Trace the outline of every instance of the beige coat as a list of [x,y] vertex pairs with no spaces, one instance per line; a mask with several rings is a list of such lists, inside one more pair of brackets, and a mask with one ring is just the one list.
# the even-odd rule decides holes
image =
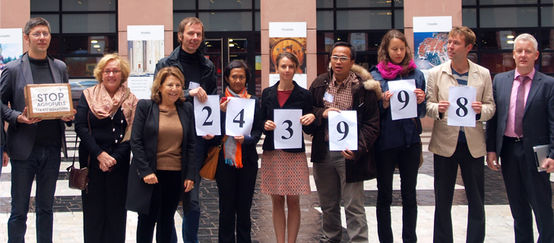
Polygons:
[[[427,103],[426,105],[427,115],[435,120],[432,134],[429,146],[429,151],[441,156],[446,157],[452,156],[456,149],[460,127],[458,126],[447,126],[448,114],[444,113],[441,118],[438,111],[438,105],[439,101],[448,101],[449,91],[449,87],[454,86],[458,86],[458,83],[452,74],[451,61],[445,63],[432,69],[429,73],[427,79]],[[469,64],[468,86],[476,87],[476,100],[482,102],[482,107],[480,119],[476,123],[476,127],[464,127],[466,138],[471,156],[477,158],[486,155],[485,136],[483,122],[492,118],[495,112],[495,105],[493,97],[491,76],[489,70],[474,63],[468,60]]]

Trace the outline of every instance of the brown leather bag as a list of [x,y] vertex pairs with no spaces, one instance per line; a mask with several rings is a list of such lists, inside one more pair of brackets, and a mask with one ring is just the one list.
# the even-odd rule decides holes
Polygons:
[[[74,166],[75,162],[76,153],[74,153],[73,158],[72,165],[70,166],[66,169],[68,171],[69,175],[69,188],[87,191],[88,181],[89,183],[88,172],[89,172],[88,168],[90,165],[90,155],[88,158],[87,163],[87,167],[81,168],[78,169]],[[90,124],[89,115],[87,114],[89,133],[92,134],[91,132],[91,128]],[[77,144],[78,136],[76,134],[76,136],[74,145],[77,150]]]
[[219,156],[222,144],[218,146],[215,146],[210,148],[209,150],[204,164],[200,170],[199,173],[201,177],[210,180],[214,180],[215,178]]

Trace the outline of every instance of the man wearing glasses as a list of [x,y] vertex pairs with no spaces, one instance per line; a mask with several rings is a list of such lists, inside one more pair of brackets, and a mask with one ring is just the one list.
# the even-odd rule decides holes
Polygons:
[[[355,55],[350,44],[345,42],[337,42],[332,46],[330,62],[331,70],[315,79],[311,85],[310,90],[313,96],[314,113],[316,117],[312,145],[311,159],[313,163],[313,173],[323,214],[322,221],[322,238],[320,242],[341,242],[342,232],[340,205],[342,200],[344,204],[349,242],[368,242],[368,229],[364,206],[363,181],[375,177],[375,167],[371,168],[371,164],[375,164],[373,160],[373,145],[378,136],[379,128],[379,115],[377,102],[381,95],[380,83],[375,81],[367,70],[355,64]],[[358,151],[345,150],[337,152],[329,150],[328,112],[342,110],[357,110],[358,138]]]
[[0,93],[2,101],[2,118],[9,123],[7,149],[12,162],[11,183],[11,214],[8,221],[8,242],[13,243],[24,242],[32,182],[36,176],[36,194],[35,198],[36,218],[36,243],[52,242],[53,220],[53,208],[54,194],[60,166],[60,154],[65,128],[64,123],[73,120],[73,115],[53,120],[43,120],[36,118],[27,118],[24,91],[26,84],[67,83],[68,79],[66,63],[48,56],[47,52],[51,39],[49,23],[44,18],[37,17],[29,20],[26,24],[24,30],[24,40],[30,50],[20,58],[8,64],[0,76]]

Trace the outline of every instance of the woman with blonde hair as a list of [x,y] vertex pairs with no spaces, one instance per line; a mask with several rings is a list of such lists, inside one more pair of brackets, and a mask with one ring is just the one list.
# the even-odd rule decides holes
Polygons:
[[125,242],[126,216],[125,199],[130,156],[130,147],[129,140],[137,99],[126,84],[130,69],[127,61],[116,54],[106,54],[98,63],[93,72],[99,84],[84,90],[79,102],[75,119],[75,130],[81,141],[79,148],[79,160],[81,168],[89,167],[89,178],[88,189],[82,193],[84,229],[84,242]]

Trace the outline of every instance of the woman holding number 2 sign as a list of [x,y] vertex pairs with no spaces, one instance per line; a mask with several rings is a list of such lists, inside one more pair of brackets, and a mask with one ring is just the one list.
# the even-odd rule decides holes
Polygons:
[[[218,234],[219,242],[251,242],[251,223],[250,212],[257,174],[258,164],[258,157],[256,145],[260,138],[262,133],[262,129],[261,116],[259,112],[259,102],[257,98],[248,94],[246,87],[251,78],[248,66],[241,60],[234,60],[224,69],[224,78],[227,84],[220,102],[221,116],[221,121],[225,122],[226,115],[240,123],[244,123],[244,117],[236,114],[228,114],[227,107],[231,97],[237,98],[252,99],[256,101],[252,127],[250,135],[238,136],[217,136],[214,140],[212,135],[207,135],[202,138],[214,141],[209,143],[222,144],[222,148],[219,155],[217,168],[215,177],[217,184],[219,195],[219,230]],[[225,128],[225,124],[221,127]]]
[[[391,226],[391,217],[390,208],[392,200],[392,187],[393,175],[396,165],[400,170],[403,212],[403,227],[402,234],[403,242],[417,242],[416,229],[417,211],[416,188],[418,169],[420,164],[421,148],[420,132],[422,132],[421,123],[419,117],[425,116],[425,82],[423,73],[417,69],[412,57],[412,53],[404,35],[396,30],[390,30],[383,36],[378,52],[378,66],[370,71],[374,78],[380,82],[383,93],[383,99],[379,102],[380,114],[380,135],[376,143],[377,155],[377,176],[378,194],[376,211],[378,226],[378,235],[381,243],[393,242],[393,236]],[[394,93],[389,90],[389,82],[399,80],[411,80],[415,80],[415,92],[417,107],[417,117],[397,120],[392,119],[390,104],[392,98],[397,99],[402,103],[413,102],[405,91]]]
[[[299,195],[310,193],[309,180],[309,173],[303,138],[301,148],[279,150],[274,147],[274,132],[277,126],[285,126],[286,120],[281,124],[275,124],[274,109],[302,109],[302,115],[295,123],[299,122],[306,133],[311,134],[311,125],[315,119],[313,111],[311,93],[297,84],[293,79],[296,70],[300,63],[294,54],[287,52],[282,52],[276,59],[276,69],[281,79],[274,86],[264,89],[262,96],[262,112],[266,137],[263,144],[263,150],[261,170],[261,187],[262,193],[271,195],[273,207],[273,220],[277,243],[285,243],[285,232],[288,231],[288,243],[296,242],[296,240],[300,225],[300,214]],[[292,137],[293,133],[303,133],[295,130],[287,130],[290,135],[285,137]],[[285,217],[285,198],[288,209],[288,217]],[[288,121],[290,128],[293,121]]]

